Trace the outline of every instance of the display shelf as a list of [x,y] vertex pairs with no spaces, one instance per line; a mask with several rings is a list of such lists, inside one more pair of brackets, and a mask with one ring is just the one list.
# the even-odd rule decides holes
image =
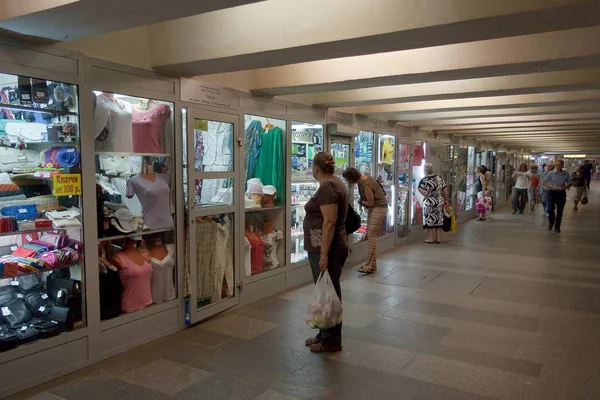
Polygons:
[[277,206],[275,207],[267,207],[252,209],[246,209],[245,212],[248,213],[261,212],[265,212],[284,209],[284,207],[282,206]]
[[0,108],[12,110],[22,111],[35,112],[46,113],[58,116],[78,116],[79,114],[75,112],[60,110],[55,110],[44,108],[38,108],[25,106],[0,104]]
[[133,232],[134,233],[113,236],[98,238],[98,241],[101,242],[117,240],[129,238],[138,236],[142,236],[155,234],[173,231],[174,227],[169,229],[148,230]]
[[300,180],[292,179],[291,182],[293,184],[316,184],[320,183],[316,180],[314,179],[304,179]]
[[142,157],[146,156],[153,157],[172,157],[172,154],[168,153],[144,153],[122,152],[104,152],[98,151],[94,153],[97,155],[117,156],[126,157]]
[[55,231],[66,231],[66,228],[56,228],[52,227],[54,228],[43,228],[28,230],[20,231],[8,232],[4,232],[0,233],[0,237],[14,236],[21,235],[26,235],[32,233],[48,232]]
[[66,269],[78,266],[80,265],[79,263],[75,263],[67,266],[62,266],[50,269],[45,269],[37,271],[25,273],[20,273],[16,275],[14,275],[0,276],[0,279],[11,279],[16,278],[22,276],[37,274],[46,272],[50,272],[55,270],[59,270]]

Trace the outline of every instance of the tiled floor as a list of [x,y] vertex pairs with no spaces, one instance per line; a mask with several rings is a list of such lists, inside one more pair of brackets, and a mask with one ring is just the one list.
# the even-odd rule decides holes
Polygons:
[[310,285],[266,300],[150,344],[18,396],[12,399],[63,400],[160,400],[173,399],[292,400],[300,399],[455,400],[511,399],[528,400],[581,400],[600,399],[600,244],[600,185],[597,181],[590,203],[575,214],[568,206],[561,236],[548,231],[540,209],[533,215],[512,215],[507,211],[495,213],[487,222],[467,222],[456,235],[445,235],[443,245],[409,243],[379,258],[380,271],[371,276],[360,276],[352,266],[344,271],[344,352],[316,356],[307,351],[302,341],[313,334],[302,321],[311,289]]

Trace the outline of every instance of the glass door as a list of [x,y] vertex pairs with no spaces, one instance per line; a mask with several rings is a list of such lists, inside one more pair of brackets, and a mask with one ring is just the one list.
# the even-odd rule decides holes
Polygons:
[[329,145],[330,152],[334,158],[335,162],[335,175],[339,177],[346,185],[348,191],[350,194],[350,187],[341,174],[350,166],[353,161],[353,152],[351,139],[346,137],[340,137],[332,136],[330,139],[330,147]]
[[291,233],[291,263],[295,264],[308,261],[308,254],[304,249],[304,243],[303,222],[305,214],[304,206],[317,190],[319,186],[318,182],[312,175],[312,161],[316,153],[323,151],[323,125],[319,125],[296,122],[292,122],[291,149],[291,218],[292,222]]
[[[374,165],[374,148],[375,135],[373,132],[361,131],[359,135],[354,138],[354,167],[362,174],[369,175],[377,180],[377,170]],[[361,227],[357,231],[353,233],[353,243],[358,243],[367,240],[367,222],[368,218],[367,209],[360,205],[360,195],[357,187],[355,187],[352,194],[353,204],[354,209],[358,212],[361,218]]]
[[397,188],[397,209],[396,232],[398,239],[408,236],[410,228],[409,223],[409,205],[411,185],[411,176],[410,171],[412,149],[410,144],[400,143],[399,142],[397,150],[397,163],[398,167]]
[[189,109],[184,111],[184,189],[186,200],[186,262],[186,287],[189,293],[189,302],[190,322],[195,323],[235,305],[239,303],[237,284],[239,282],[238,265],[239,252],[235,250],[239,245],[234,233],[239,220],[235,205],[240,201],[236,188],[235,152],[233,142],[238,116]]

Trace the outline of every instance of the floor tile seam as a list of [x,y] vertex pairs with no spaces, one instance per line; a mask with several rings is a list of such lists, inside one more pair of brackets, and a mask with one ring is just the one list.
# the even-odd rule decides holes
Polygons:
[[460,331],[471,328],[476,329],[480,326],[489,329],[495,329],[502,330],[507,332],[490,333],[490,335],[495,335],[500,336],[503,334],[510,334],[514,337],[518,337],[520,341],[529,338],[539,334],[548,335],[544,333],[535,332],[528,330],[522,330],[514,328],[505,327],[470,321],[464,320],[460,320],[450,317],[443,317],[411,311],[411,313],[440,318],[443,318],[449,321],[449,325],[430,323],[423,322],[408,318],[396,315],[384,315],[387,317],[412,322],[439,327],[446,328],[453,330]]
[[[521,380],[526,379],[532,381],[535,383],[542,383],[538,377],[518,373],[507,370],[494,368],[482,365],[477,365],[466,362],[460,360],[444,358],[444,357],[421,354],[420,357],[425,362],[430,361],[434,362],[440,359],[449,361],[452,363],[457,363],[459,367],[470,369],[482,370],[490,374],[498,373],[498,372],[506,374],[513,377],[515,381],[519,382],[524,388],[528,385]],[[495,399],[502,400],[502,397],[493,397],[492,395],[481,392],[469,390],[464,388],[459,389],[455,387],[446,385],[433,379],[428,380],[424,378],[417,377],[411,374],[407,374],[407,368],[402,370],[400,375],[402,376],[437,385],[442,386],[456,390],[460,390],[473,395],[485,397],[489,399]]]
[[[600,283],[596,284],[587,282],[581,282],[540,277],[531,275],[520,275],[507,272],[496,272],[482,269],[482,270],[474,269],[480,267],[466,267],[438,266],[418,263],[401,266],[404,268],[427,269],[438,271],[441,270],[445,272],[451,271],[457,273],[463,273],[467,275],[472,275],[494,277],[502,277],[507,276],[507,279],[519,280],[518,277],[528,278],[526,279],[520,279],[525,282],[531,281],[534,282],[560,284],[567,286],[592,288],[595,289],[600,289]],[[519,272],[516,268],[514,272]]]

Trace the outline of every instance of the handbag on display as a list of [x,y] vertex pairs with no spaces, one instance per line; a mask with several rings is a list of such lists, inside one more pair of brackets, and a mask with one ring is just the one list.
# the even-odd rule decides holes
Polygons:
[[36,340],[38,333],[33,327],[26,325],[22,325],[13,328],[12,330],[16,333],[20,345]]
[[0,289],[0,307],[1,307],[8,303],[16,298],[17,298],[17,293],[18,291],[16,287],[11,285],[7,285],[5,286],[1,286]]
[[2,148],[0,151],[0,172],[11,172],[17,168],[35,168],[39,166],[38,159],[38,153],[33,151],[21,150],[13,148]]
[[32,315],[29,311],[25,303],[25,301],[21,298],[16,298],[2,307],[0,310],[3,318],[11,327],[14,327],[20,325],[32,319]]
[[25,275],[19,276],[15,279],[18,284],[18,288],[19,292],[24,293],[29,293],[33,291],[41,289],[42,284],[39,278],[36,274]]
[[346,233],[349,235],[357,231],[361,226],[361,220],[360,216],[349,203],[348,205],[346,218],[345,225]]
[[51,321],[55,321],[62,327],[64,327],[68,330],[72,330],[75,322],[81,319],[77,317],[77,316],[74,310],[70,307],[54,306],[51,310],[49,317]]
[[47,294],[41,291],[37,291],[28,294],[24,296],[24,300],[29,310],[33,316],[37,317],[41,317],[49,314],[52,308],[52,304]]
[[130,164],[129,157],[121,156],[104,155],[99,157],[100,168],[106,176],[118,176],[124,174],[131,174],[131,168]]
[[0,352],[6,351],[14,348],[18,347],[20,342],[18,337],[15,332],[11,329],[5,328],[0,328]]
[[50,320],[42,320],[31,324],[31,327],[37,331],[38,337],[43,339],[53,337],[58,335],[62,330],[60,323],[58,321]]
[[1,209],[0,212],[3,216],[12,217],[16,218],[18,220],[34,219],[38,217],[37,205],[31,204],[24,204],[26,205],[12,206],[6,206]]
[[77,280],[62,278],[55,275],[56,270],[47,276],[47,293],[50,298],[55,304],[54,308],[60,306],[69,308],[76,321],[80,320],[82,317],[82,299],[81,282]]

